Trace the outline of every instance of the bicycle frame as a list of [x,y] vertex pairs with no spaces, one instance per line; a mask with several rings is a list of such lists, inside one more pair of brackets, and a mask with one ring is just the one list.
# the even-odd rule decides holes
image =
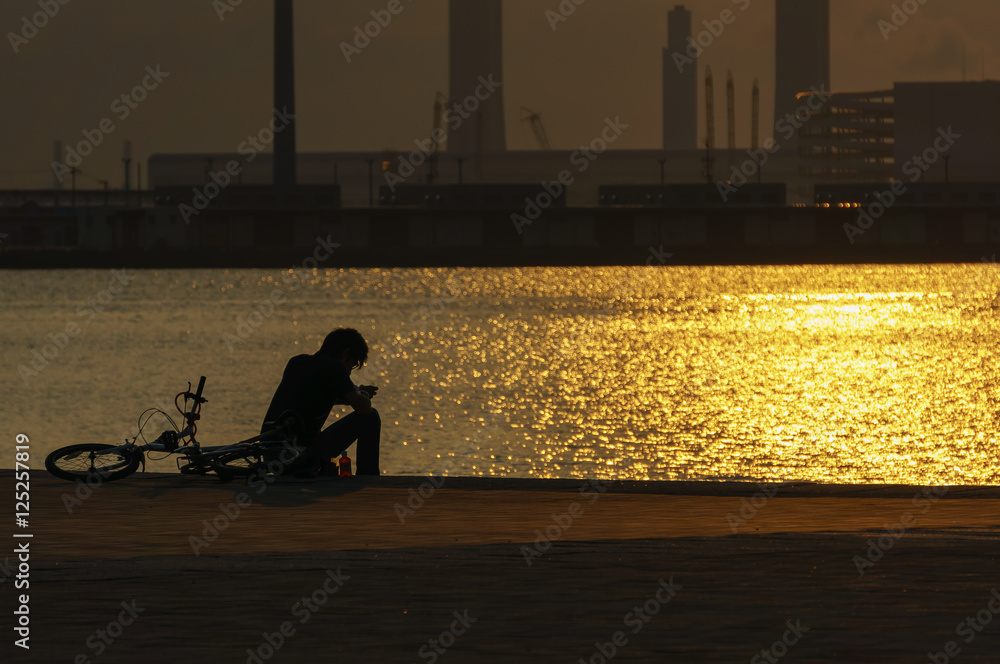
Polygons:
[[[203,448],[196,438],[197,422],[200,418],[201,405],[208,401],[202,395],[207,377],[201,376],[196,393],[190,393],[190,382],[187,390],[175,395],[175,405],[184,417],[185,428],[180,432],[166,431],[154,441],[140,445],[135,444],[142,432],[130,441],[116,447],[92,453],[96,456],[123,452],[127,455],[139,453],[144,471],[147,452],[161,452],[178,456],[177,461],[178,468],[182,473],[189,472],[205,473],[209,471],[212,459],[237,448],[259,442],[268,442],[289,444],[287,438],[277,429],[228,445]],[[177,401],[183,396],[185,407],[181,408]],[[186,410],[188,401],[194,402],[190,410]],[[113,470],[122,464],[108,467]]]

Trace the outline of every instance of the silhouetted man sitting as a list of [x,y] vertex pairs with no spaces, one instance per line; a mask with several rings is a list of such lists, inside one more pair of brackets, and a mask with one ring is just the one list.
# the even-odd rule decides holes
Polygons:
[[[357,475],[380,475],[379,458],[381,422],[378,412],[371,406],[371,399],[377,392],[377,386],[356,386],[350,377],[352,371],[365,365],[369,347],[358,330],[341,328],[333,331],[327,336],[318,352],[312,355],[301,355],[291,358],[287,364],[264,419],[264,423],[276,421],[284,411],[293,411],[302,419],[304,430],[298,445],[308,447],[302,460],[287,470],[317,474],[325,469],[331,458],[338,456],[357,440]],[[354,410],[326,428],[322,428],[335,404],[350,405]]]

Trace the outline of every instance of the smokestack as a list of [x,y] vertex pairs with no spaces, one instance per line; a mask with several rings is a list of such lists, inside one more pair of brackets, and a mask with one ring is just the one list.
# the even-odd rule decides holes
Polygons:
[[668,46],[663,52],[663,150],[690,150],[698,147],[697,124],[697,57],[689,53],[692,24],[692,13],[683,5],[677,5],[668,15]]
[[[460,125],[449,132],[447,147],[449,151],[462,153],[501,152],[506,150],[506,127],[503,82],[503,17],[501,0],[449,0],[449,44],[450,110],[457,116],[467,116]],[[456,105],[463,108],[456,111]]]
[[[813,87],[830,90],[830,23],[829,0],[776,0],[776,48],[777,58],[776,77],[775,122],[782,120],[789,114],[794,115],[799,104],[795,96]],[[793,137],[791,143],[797,142],[797,137]]]
[[[295,88],[293,6],[292,0],[275,0],[275,27],[274,44],[275,48],[274,69],[274,112],[295,115]],[[275,135],[273,167],[273,185],[293,185],[297,184],[295,119],[290,119],[287,126]]]

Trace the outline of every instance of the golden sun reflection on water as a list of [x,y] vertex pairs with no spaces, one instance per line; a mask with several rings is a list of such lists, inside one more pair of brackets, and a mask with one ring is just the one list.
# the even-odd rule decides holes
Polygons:
[[[995,481],[997,455],[995,405],[997,374],[994,353],[997,310],[992,306],[998,283],[991,266],[885,267],[604,269],[595,274],[541,270],[534,277],[536,301],[523,303],[516,314],[494,319],[493,344],[516,351],[495,357],[492,368],[499,392],[489,400],[493,411],[510,414],[511,428],[542,454],[526,460],[526,474],[546,476],[599,476],[642,479],[735,478],[837,482],[988,483]],[[484,290],[483,296],[524,298],[528,293]],[[847,290],[859,281],[858,271],[864,271],[864,291]],[[559,301],[541,295],[556,290]]]

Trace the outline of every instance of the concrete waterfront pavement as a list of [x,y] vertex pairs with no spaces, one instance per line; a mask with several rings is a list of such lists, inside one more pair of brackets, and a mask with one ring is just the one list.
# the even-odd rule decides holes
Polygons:
[[[833,486],[809,484],[649,483],[449,478],[431,493],[424,478],[360,478],[276,483],[257,493],[253,487],[178,476],[141,476],[98,487],[69,514],[64,497],[77,487],[42,474],[32,474],[32,658],[23,661],[71,660],[81,653],[98,662],[86,639],[128,600],[147,610],[100,656],[99,661],[245,661],[288,620],[295,626],[269,661],[302,661],[335,652],[357,661],[612,661],[767,661],[787,649],[789,661],[869,662],[926,661],[953,640],[958,622],[985,607],[1000,579],[996,550],[1000,533],[1000,489],[954,486],[932,503],[920,487]],[[292,611],[337,570],[347,579],[302,625]],[[986,662],[994,655],[1000,619],[962,649],[962,662]],[[672,580],[678,590],[669,603],[647,613],[660,583]],[[880,539],[891,543],[861,575],[856,564]],[[456,611],[475,618],[460,636],[447,636]],[[895,539],[890,534],[909,512],[913,523]],[[789,621],[807,630],[788,645]],[[13,491],[13,478],[4,471],[0,485]],[[191,537],[208,542],[195,555]]]

